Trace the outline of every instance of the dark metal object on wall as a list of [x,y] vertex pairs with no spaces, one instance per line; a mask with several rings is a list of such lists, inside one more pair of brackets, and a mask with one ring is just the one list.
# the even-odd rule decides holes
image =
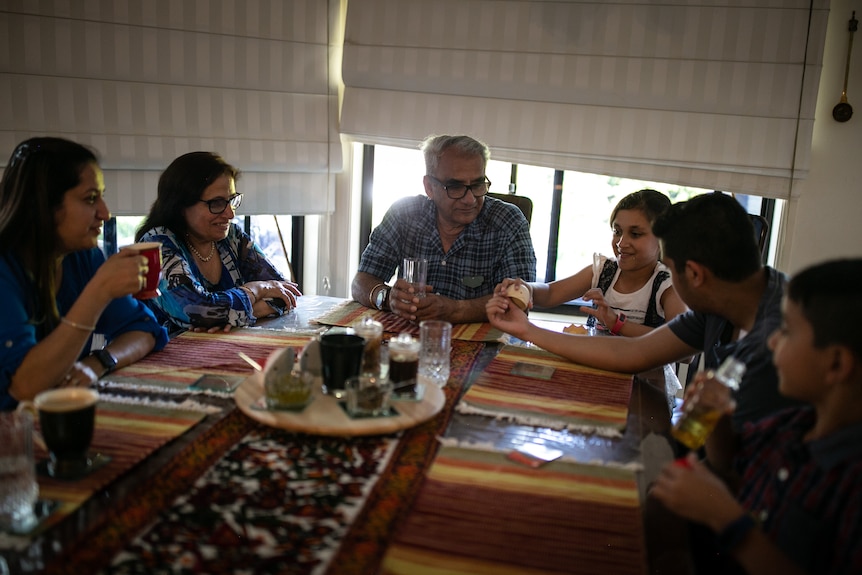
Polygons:
[[855,12],[854,10],[848,24],[849,36],[849,40],[845,71],[844,84],[840,101],[833,109],[833,118],[839,122],[846,122],[852,117],[853,111],[852,106],[848,103],[847,96],[847,90],[850,66],[850,61],[852,49],[854,32],[857,30],[858,22],[855,17]]

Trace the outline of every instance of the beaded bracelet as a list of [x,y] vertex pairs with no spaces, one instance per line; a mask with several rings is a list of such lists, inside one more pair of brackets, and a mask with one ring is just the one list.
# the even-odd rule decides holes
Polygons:
[[83,324],[80,324],[69,319],[65,317],[60,317],[61,322],[71,327],[82,331],[91,332],[95,330],[97,326],[91,326]]

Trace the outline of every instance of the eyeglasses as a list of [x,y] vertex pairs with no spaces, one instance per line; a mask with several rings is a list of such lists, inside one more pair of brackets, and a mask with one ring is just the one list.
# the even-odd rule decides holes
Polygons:
[[241,205],[243,194],[235,194],[226,199],[221,197],[208,200],[198,200],[199,202],[206,203],[211,214],[220,214],[224,212],[229,205],[235,211]]
[[491,181],[485,176],[483,177],[484,181],[478,183],[466,184],[458,182],[454,182],[446,184],[428,173],[428,177],[442,187],[450,199],[460,199],[464,197],[469,190],[475,198],[481,197],[487,194],[491,185]]

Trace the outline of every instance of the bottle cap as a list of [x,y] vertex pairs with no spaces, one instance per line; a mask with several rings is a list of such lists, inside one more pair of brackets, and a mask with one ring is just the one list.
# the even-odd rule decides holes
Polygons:
[[724,361],[715,373],[715,378],[733,390],[738,390],[741,381],[746,371],[746,365],[742,361],[735,357],[729,356]]

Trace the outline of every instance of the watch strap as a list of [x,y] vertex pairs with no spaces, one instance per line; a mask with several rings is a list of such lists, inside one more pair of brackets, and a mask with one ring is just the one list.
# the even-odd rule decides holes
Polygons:
[[619,335],[620,332],[623,326],[626,322],[627,318],[625,314],[620,312],[617,317],[617,319],[614,325],[610,331],[611,335]]
[[92,351],[90,355],[96,358],[105,369],[103,376],[108,374],[115,370],[118,362],[116,358],[110,351],[105,348]]

